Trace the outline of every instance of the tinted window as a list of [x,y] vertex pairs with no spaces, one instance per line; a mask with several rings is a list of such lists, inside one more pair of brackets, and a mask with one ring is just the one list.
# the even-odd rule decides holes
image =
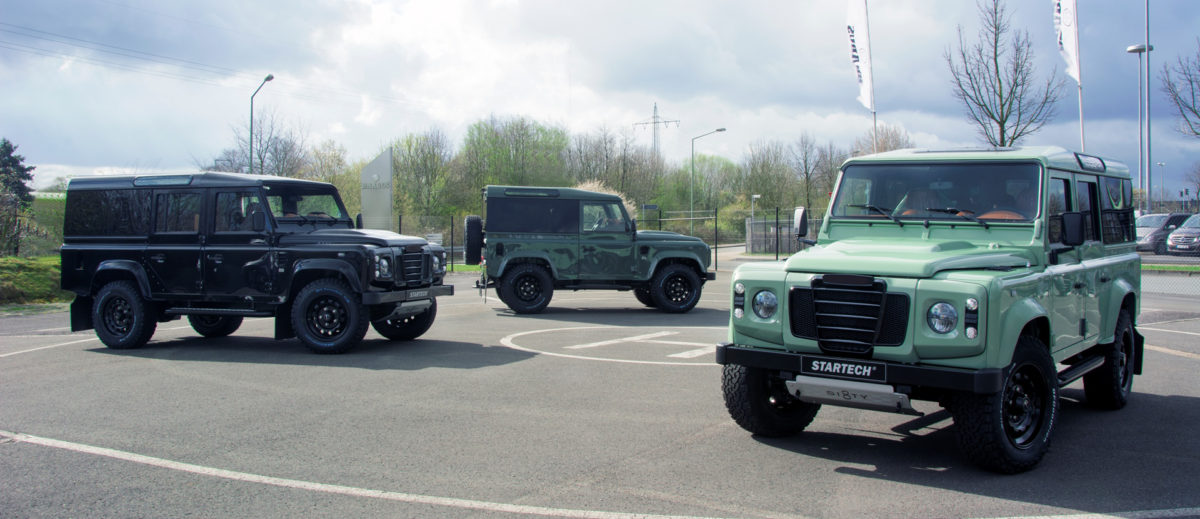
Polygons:
[[1101,197],[1101,212],[1103,236],[1104,243],[1118,243],[1134,241],[1136,237],[1134,226],[1132,192],[1131,181],[1113,178],[1104,178],[1102,182],[1103,193]]
[[489,232],[569,233],[576,233],[580,230],[579,215],[579,202],[575,200],[528,198],[497,198],[488,200],[487,228]]
[[252,230],[250,215],[257,208],[261,206],[257,194],[253,192],[218,192],[215,203],[214,232],[247,232]]
[[1083,214],[1084,220],[1084,239],[1098,241],[1100,238],[1099,234],[1098,215],[1096,209],[1097,191],[1095,182],[1087,181],[1081,181],[1078,183],[1079,191],[1079,211]]
[[1047,193],[1048,202],[1047,206],[1048,216],[1048,237],[1051,243],[1061,243],[1062,239],[1062,213],[1069,211],[1071,207],[1070,193],[1068,187],[1068,179],[1054,178],[1050,180]]
[[68,191],[64,228],[64,234],[70,236],[134,236],[147,234],[149,230],[150,212],[150,191],[126,189],[124,190],[89,191]]
[[156,197],[156,205],[155,232],[161,233],[168,232],[178,232],[197,233],[199,229],[201,202],[201,193],[158,193]]

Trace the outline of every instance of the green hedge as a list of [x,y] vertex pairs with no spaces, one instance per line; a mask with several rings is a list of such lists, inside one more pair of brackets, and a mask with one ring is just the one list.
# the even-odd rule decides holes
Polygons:
[[56,256],[42,256],[35,258],[5,257],[0,258],[0,305],[63,302],[71,301],[73,295],[70,291],[60,290],[60,258]]

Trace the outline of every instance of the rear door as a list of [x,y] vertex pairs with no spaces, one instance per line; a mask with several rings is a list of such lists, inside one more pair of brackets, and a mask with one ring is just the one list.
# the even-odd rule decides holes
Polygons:
[[182,190],[154,190],[154,224],[146,250],[144,263],[151,278],[151,290],[157,297],[172,298],[179,297],[188,298],[199,297],[203,291],[202,269],[203,265],[202,251],[203,239],[204,190],[200,189]]

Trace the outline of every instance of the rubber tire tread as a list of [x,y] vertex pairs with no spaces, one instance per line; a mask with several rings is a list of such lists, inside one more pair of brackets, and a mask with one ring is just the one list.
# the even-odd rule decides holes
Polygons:
[[649,289],[645,288],[638,288],[633,291],[636,299],[645,306],[651,308],[656,308],[657,304],[650,293]]
[[1013,356],[1013,361],[1004,372],[1006,385],[1013,369],[1020,363],[1030,361],[1039,364],[1050,392],[1049,419],[1043,422],[1043,428],[1038,434],[1036,444],[1027,449],[1019,449],[1011,445],[1004,430],[1003,401],[1004,389],[995,394],[981,395],[964,393],[957,395],[949,409],[953,417],[959,449],[973,463],[985,469],[1004,474],[1015,474],[1030,470],[1038,464],[1049,448],[1054,426],[1058,419],[1059,407],[1059,389],[1055,364],[1046,346],[1036,337],[1025,335],[1020,338]]
[[432,305],[425,312],[406,318],[411,320],[398,326],[390,323],[385,319],[378,320],[371,323],[376,332],[390,340],[406,341],[416,339],[429,330],[436,318],[437,310],[437,300],[432,298]]
[[[1112,344],[1101,346],[1106,348],[1104,364],[1084,376],[1084,387],[1086,399],[1090,406],[1102,409],[1117,410],[1125,407],[1132,390],[1136,351],[1132,342],[1123,342],[1135,340],[1132,319],[1126,309],[1119,312]],[[1127,347],[1129,351],[1126,361],[1127,376],[1125,388],[1120,386],[1122,376],[1119,356],[1122,349]]]
[[233,333],[240,327],[243,322],[243,316],[220,316],[217,324],[211,325],[201,322],[199,318],[208,316],[201,316],[193,315],[188,317],[189,325],[199,334],[207,338],[216,338],[228,336]]
[[[553,279],[543,266],[531,263],[520,263],[510,267],[501,278],[497,286],[497,291],[500,298],[510,309],[519,314],[532,314],[539,313],[547,307],[553,295],[554,288]],[[532,304],[524,303],[515,293],[515,287],[516,281],[526,274],[534,276],[542,286],[542,299]]]
[[[667,313],[686,313],[696,306],[701,297],[703,285],[699,276],[691,267],[677,263],[665,265],[659,269],[652,279],[649,289],[657,308]],[[675,273],[687,278],[688,282],[692,284],[692,297],[682,304],[675,304],[666,293],[666,283]]]
[[788,412],[782,413],[772,407],[768,399],[770,395],[768,380],[769,374],[765,369],[730,364],[724,366],[722,376],[722,389],[727,410],[737,424],[752,434],[767,437],[781,437],[792,436],[801,432],[813,421],[821,405],[799,401],[789,395],[785,397],[794,399],[789,404],[796,406]]
[[[292,326],[297,337],[313,352],[323,354],[336,354],[343,353],[359,343],[365,335],[369,322],[367,309],[345,281],[332,278],[322,278],[311,282],[300,290],[293,303],[291,311]],[[332,290],[340,297],[348,311],[351,322],[336,341],[327,342],[318,337],[311,336],[306,326],[306,312],[310,300],[320,292]]]
[[[111,349],[130,349],[139,348],[145,345],[153,335],[157,326],[157,320],[150,315],[150,303],[145,300],[135,284],[128,280],[121,280],[107,283],[98,292],[93,304],[92,313],[93,325],[96,331],[96,335],[105,346]],[[100,312],[106,300],[111,294],[126,299],[133,308],[134,320],[129,333],[122,337],[109,334],[104,327],[103,320]]]
[[468,265],[479,265],[483,249],[483,223],[481,217],[477,215],[468,215],[465,219],[464,263]]

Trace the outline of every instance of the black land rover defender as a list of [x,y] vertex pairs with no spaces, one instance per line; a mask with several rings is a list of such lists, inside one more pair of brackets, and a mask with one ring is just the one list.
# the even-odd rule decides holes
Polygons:
[[180,175],[114,176],[72,179],[68,186],[61,264],[61,287],[77,294],[71,306],[72,331],[95,328],[98,338],[110,348],[137,348],[147,343],[159,323],[187,315],[192,328],[205,337],[222,337],[234,332],[246,317],[275,317],[275,339],[298,337],[312,352],[341,354],[362,340],[369,322],[381,335],[394,340],[411,340],[428,331],[437,312],[436,296],[453,295],[453,286],[444,285],[445,249],[419,238],[384,231],[359,229],[348,215],[335,187],[325,183],[278,177],[221,173],[199,173]]

